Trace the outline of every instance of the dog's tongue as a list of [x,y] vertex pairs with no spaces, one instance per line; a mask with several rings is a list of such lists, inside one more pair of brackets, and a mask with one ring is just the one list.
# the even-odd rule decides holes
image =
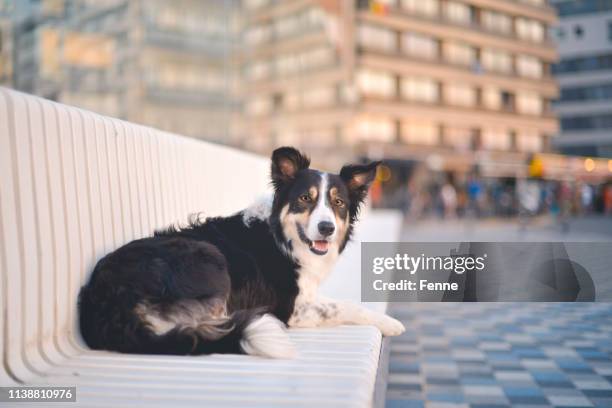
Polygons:
[[329,245],[328,241],[322,240],[316,240],[318,241],[314,241],[313,246],[316,250],[322,252],[327,251]]

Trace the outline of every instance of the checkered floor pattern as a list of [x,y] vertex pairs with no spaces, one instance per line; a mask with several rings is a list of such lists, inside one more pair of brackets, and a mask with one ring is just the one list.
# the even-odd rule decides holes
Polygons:
[[407,330],[403,335],[392,339],[388,388],[386,406],[390,408],[435,408],[570,407],[612,407],[612,303],[397,303],[392,306],[390,313],[405,323]]

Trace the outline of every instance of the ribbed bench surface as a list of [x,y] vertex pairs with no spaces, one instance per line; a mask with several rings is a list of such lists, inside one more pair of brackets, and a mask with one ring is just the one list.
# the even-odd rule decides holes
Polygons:
[[[334,407],[367,407],[371,401],[380,348],[380,334],[377,329],[370,327],[344,327],[320,330],[303,329],[291,331],[291,337],[299,347],[300,355],[296,360],[269,360],[250,356],[224,355],[192,357],[119,355],[115,353],[88,351],[53,368],[42,377],[34,379],[33,384],[59,384],[77,387],[78,406],[114,407],[125,406],[160,407],[210,407],[214,406],[249,407],[301,406]],[[32,406],[42,406],[38,402]]]

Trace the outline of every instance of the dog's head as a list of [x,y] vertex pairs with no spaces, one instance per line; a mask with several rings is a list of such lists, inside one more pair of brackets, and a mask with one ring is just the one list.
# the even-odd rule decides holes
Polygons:
[[329,254],[336,255],[342,251],[349,239],[361,205],[366,197],[370,185],[374,179],[379,161],[363,165],[345,165],[337,175],[309,169],[310,160],[296,149],[289,147],[281,147],[272,153],[271,176],[275,192],[270,221],[272,229],[277,240],[290,254],[312,254],[323,257]]

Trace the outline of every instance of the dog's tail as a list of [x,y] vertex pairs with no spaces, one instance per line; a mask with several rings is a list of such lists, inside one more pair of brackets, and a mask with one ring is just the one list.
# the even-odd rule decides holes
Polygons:
[[178,354],[203,354],[222,353],[247,354],[270,358],[288,359],[296,356],[296,349],[285,330],[285,325],[271,314],[263,314],[258,310],[241,310],[235,312],[227,318],[221,318],[204,322],[191,326],[182,326],[176,327],[161,335],[149,334],[153,351],[164,354],[173,349]]
[[297,354],[294,346],[285,330],[284,324],[273,316],[265,313],[262,309],[251,309],[239,310],[226,317],[209,318],[204,321],[197,319],[189,320],[178,323],[160,320],[147,319],[133,302],[126,302],[121,306],[116,302],[110,302],[106,299],[96,298],[86,285],[81,291],[79,298],[80,326],[83,338],[89,347],[131,353],[150,354],[194,355],[218,353],[248,354],[271,358],[292,358]]

